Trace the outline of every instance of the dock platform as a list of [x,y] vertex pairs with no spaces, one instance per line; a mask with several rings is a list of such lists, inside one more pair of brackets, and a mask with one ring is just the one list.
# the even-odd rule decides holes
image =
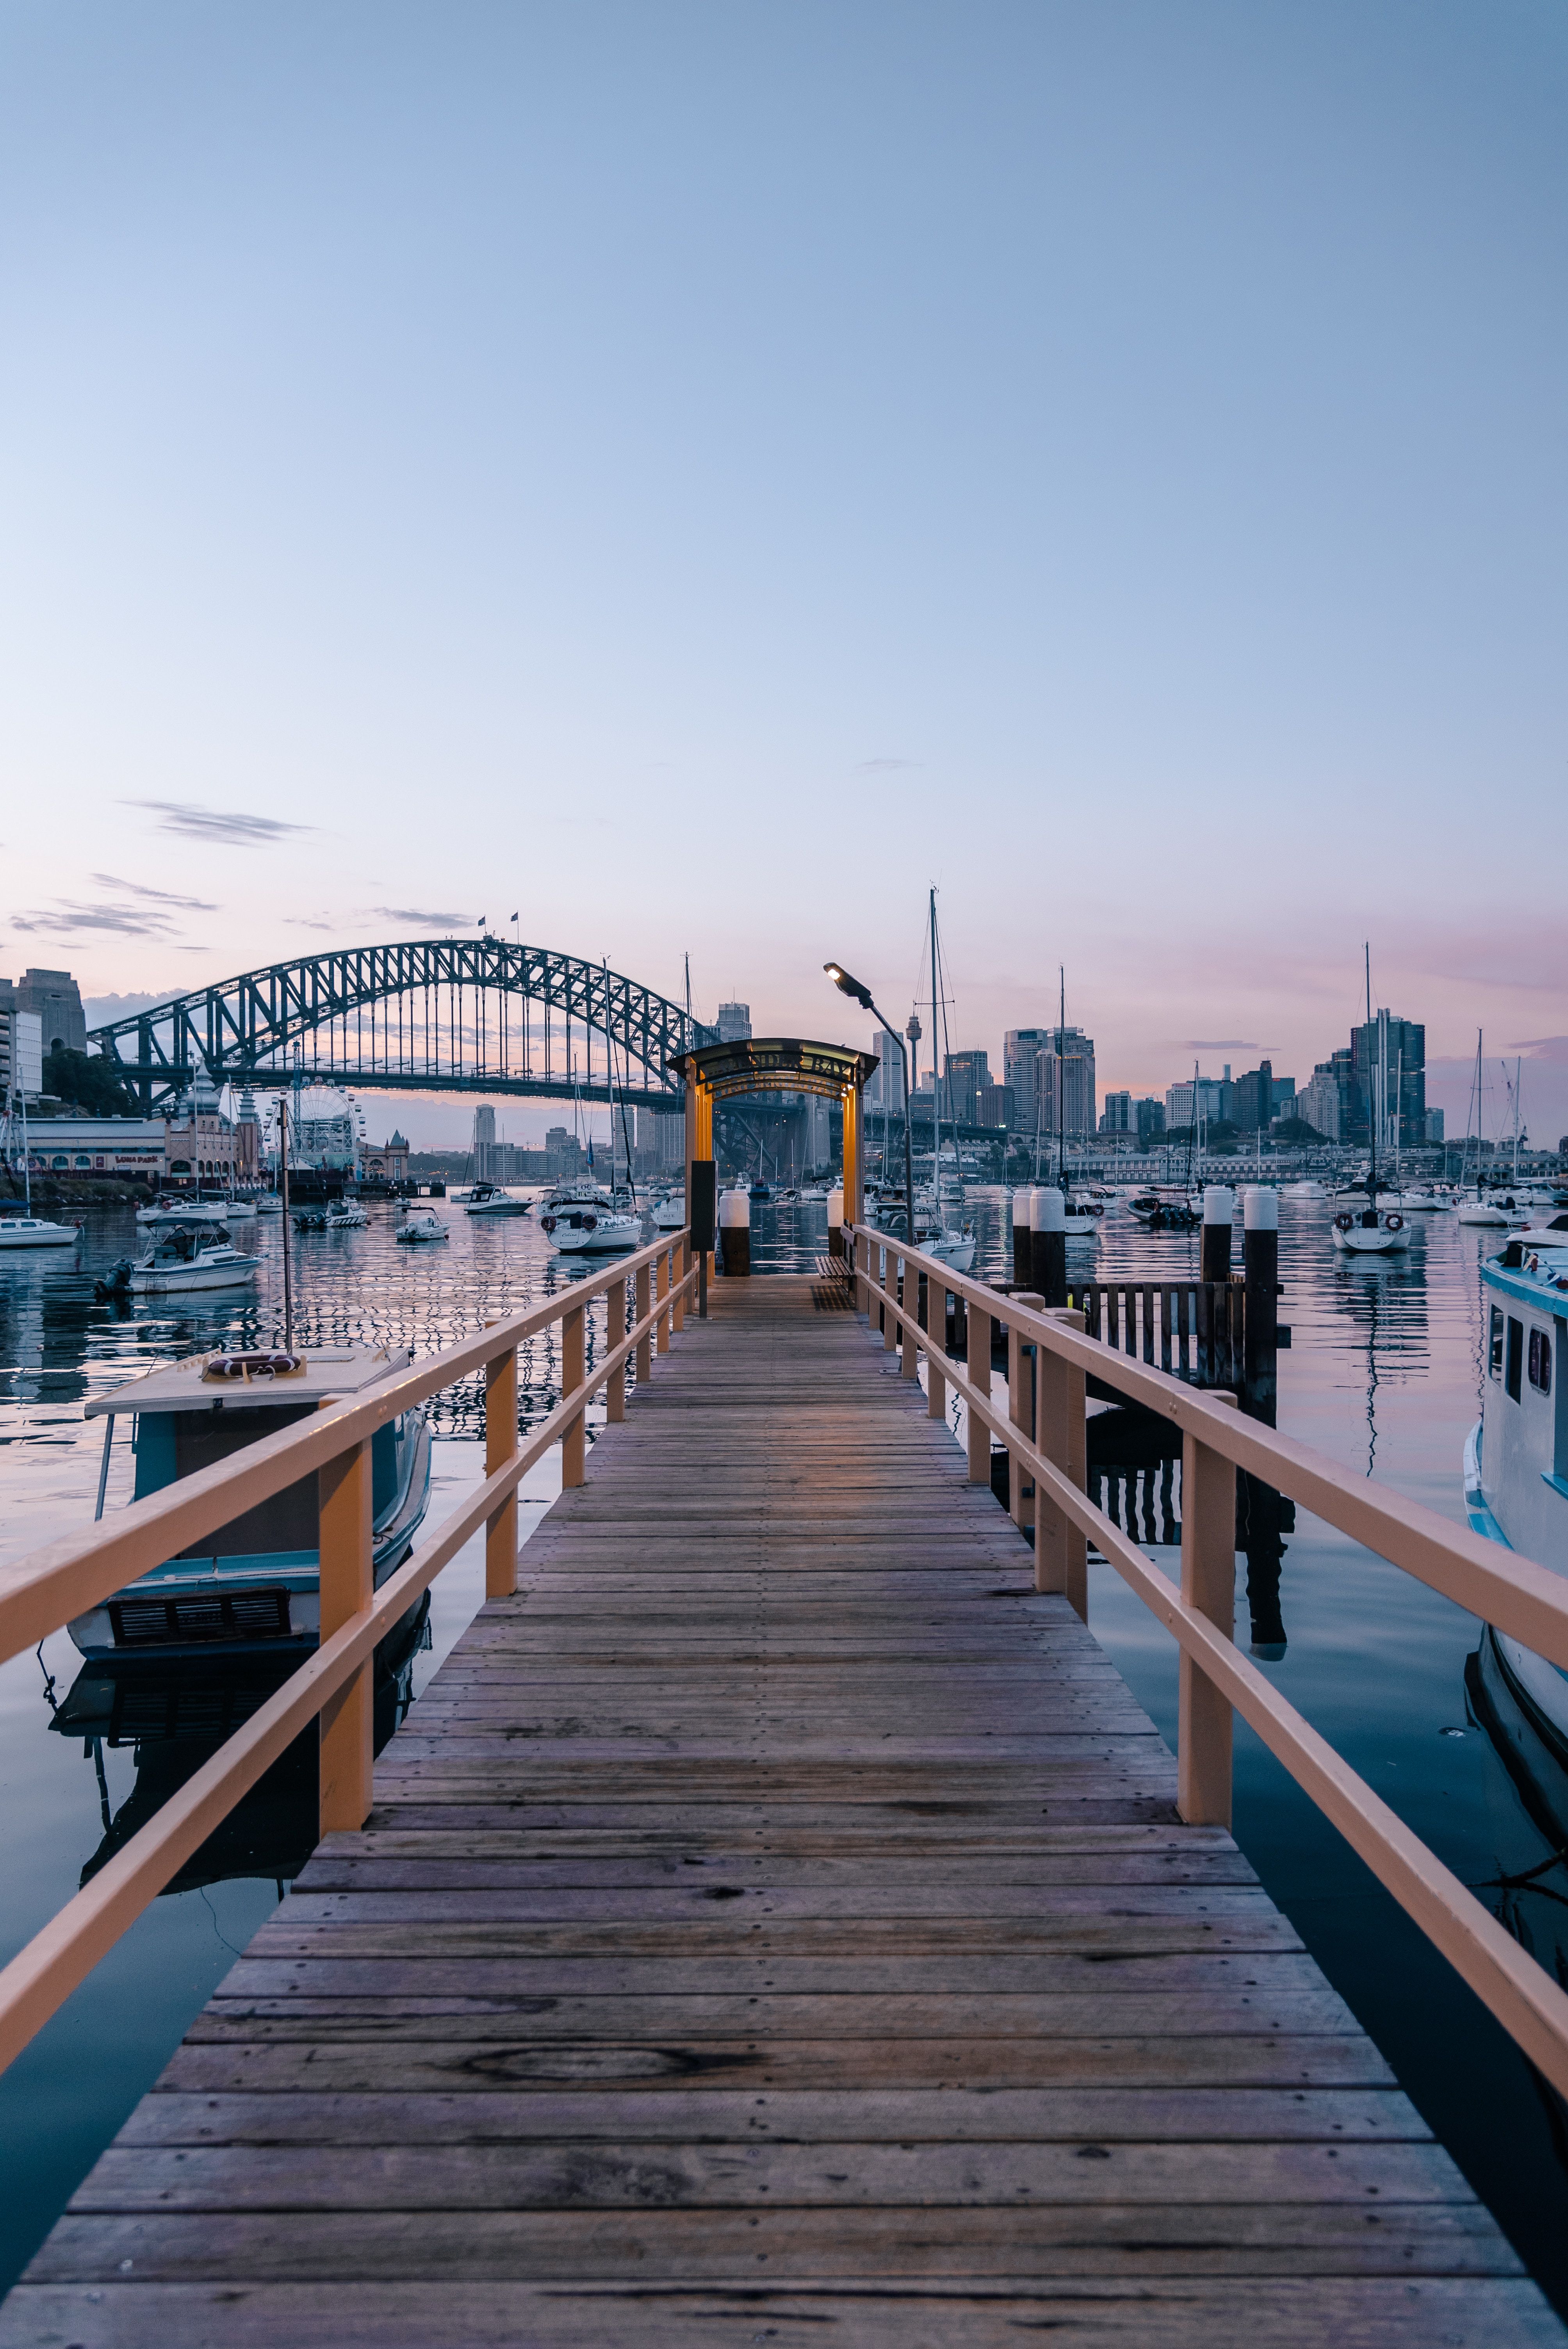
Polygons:
[[793,1277],[721,1281],[623,1423],[599,1431],[587,1484],[559,1499],[522,1550],[519,1595],[486,1605],[380,1757],[366,1829],[327,1838],[76,2196],[0,2317],[4,2346],[358,2345],[868,2344],[1559,2344],[1568,2335],[1225,1831],[1181,1824],[1172,1755],[1067,1600],[1034,1592],[1032,1550],[834,1284]]

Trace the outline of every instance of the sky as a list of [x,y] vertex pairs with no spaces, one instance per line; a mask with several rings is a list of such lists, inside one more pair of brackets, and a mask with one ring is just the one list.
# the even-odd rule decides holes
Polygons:
[[1307,1077],[1357,1017],[1367,938],[1377,1000],[1427,1024],[1434,1093],[1462,1118],[1473,1048],[1524,1055],[1526,1117],[1568,1129],[1568,947],[1563,922],[1568,19],[1558,2],[1080,0],[657,0],[240,8],[0,0],[0,968],[68,967],[92,999],[176,991],[325,945],[509,926],[678,997],[688,951],[698,1012],[748,999],[757,1030],[868,1040],[820,967],[844,961],[901,1020],[918,985],[926,888],[938,888],[956,1050],[1052,1019],[1063,965],[1069,1018],[1095,1036],[1100,1083],[1161,1092],[1198,1059]]

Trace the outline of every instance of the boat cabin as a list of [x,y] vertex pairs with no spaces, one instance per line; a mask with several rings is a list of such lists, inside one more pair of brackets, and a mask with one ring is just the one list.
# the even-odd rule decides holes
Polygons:
[[1485,1310],[1482,1485],[1486,1500],[1511,1546],[1543,1565],[1568,1569],[1568,1386],[1563,1382],[1568,1340],[1568,1236],[1563,1230],[1560,1247],[1511,1238],[1497,1257],[1481,1264]]

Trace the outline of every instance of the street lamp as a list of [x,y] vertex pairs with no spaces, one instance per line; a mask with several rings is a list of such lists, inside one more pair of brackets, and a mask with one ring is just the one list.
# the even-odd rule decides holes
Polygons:
[[828,962],[822,967],[840,990],[876,1016],[885,1031],[893,1035],[901,1051],[904,1101],[904,1151],[906,1179],[906,1237],[912,1247],[914,1244],[909,1069],[909,1056],[905,1042],[876,1006],[870,990],[835,962]]

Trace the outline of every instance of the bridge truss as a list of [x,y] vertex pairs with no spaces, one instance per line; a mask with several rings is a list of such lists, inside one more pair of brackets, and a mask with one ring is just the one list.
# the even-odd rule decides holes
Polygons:
[[682,1105],[684,1090],[666,1064],[673,1056],[714,1040],[717,1031],[692,1021],[680,1007],[601,964],[487,935],[479,940],[421,940],[323,952],[244,973],[92,1031],[88,1041],[113,1065],[147,1115],[175,1101],[203,1066],[214,1083],[273,1087],[304,1078],[370,1091],[481,1092],[603,1102],[614,1096],[640,1106],[671,1111]]

